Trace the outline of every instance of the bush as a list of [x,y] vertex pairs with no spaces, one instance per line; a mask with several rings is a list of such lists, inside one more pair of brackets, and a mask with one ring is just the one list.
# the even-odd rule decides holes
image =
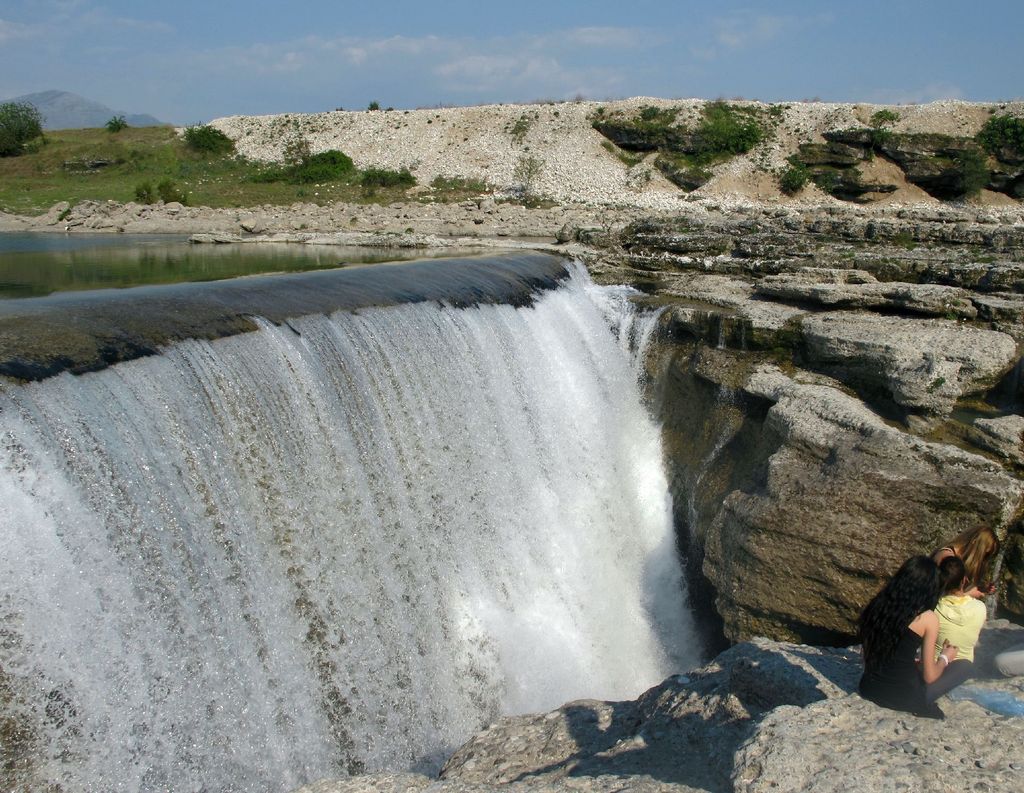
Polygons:
[[111,133],[116,133],[121,131],[129,126],[123,115],[118,115],[110,118],[105,125],[106,130]]
[[524,141],[525,137],[532,125],[533,121],[527,114],[522,114],[508,130],[510,135],[515,142],[521,145]]
[[410,187],[416,185],[416,179],[407,168],[395,170],[376,168],[369,168],[364,171],[360,180],[360,185],[365,188],[388,187]]
[[159,199],[167,203],[176,202],[187,205],[188,201],[187,195],[170,179],[165,179],[158,183],[156,189]]
[[291,180],[300,183],[317,183],[338,180],[352,173],[354,169],[354,164],[350,157],[338,150],[330,150],[310,155],[291,169]]
[[807,167],[798,161],[791,160],[789,167],[780,175],[779,182],[781,190],[788,195],[792,195],[802,190],[810,179],[810,173]]
[[5,102],[0,105],[0,156],[15,156],[23,152],[27,143],[42,135],[42,117],[38,109],[29,103],[19,102]]
[[483,193],[493,192],[491,186],[483,179],[459,176],[446,177],[438,174],[431,182],[431,188],[437,191],[452,192]]
[[137,201],[141,203],[148,204],[156,203],[157,199],[157,194],[151,183],[147,181],[139,184],[135,187],[134,194]]
[[223,132],[209,125],[194,125],[186,128],[184,135],[185,142],[188,147],[199,152],[211,154],[227,154],[233,152],[235,147],[234,142]]
[[312,152],[311,146],[308,140],[302,136],[298,136],[287,142],[283,149],[283,160],[286,165],[293,167],[300,165],[304,162],[311,156]]
[[978,141],[986,151],[996,154],[998,150],[1006,148],[1013,149],[1024,155],[1024,118],[1005,116],[990,117],[977,136]]
[[135,187],[135,199],[141,203],[152,204],[161,201],[167,203],[176,202],[187,205],[188,201],[187,195],[170,179],[164,179],[154,188],[151,182],[143,182]]
[[640,110],[639,117],[640,121],[646,124],[654,126],[667,126],[674,123],[679,110],[672,108],[659,108],[652,106],[643,106]]
[[875,112],[871,117],[870,122],[870,126],[876,129],[879,129],[885,126],[889,126],[894,124],[900,120],[900,115],[896,112],[888,109],[884,109]]
[[977,194],[988,184],[990,175],[984,155],[980,152],[969,148],[957,156],[955,161],[960,173],[962,195],[967,196],[972,196]]
[[756,119],[750,112],[743,109],[730,106],[723,102],[714,102],[704,106],[703,119],[696,131],[699,141],[697,154],[717,154],[726,153],[735,155],[748,152],[763,139],[764,133]]
[[367,111],[380,111],[380,105],[378,101],[374,100],[368,104]]
[[544,160],[531,155],[519,158],[513,172],[513,177],[520,187],[524,197],[529,199],[534,196],[535,186],[543,171],[545,164]]

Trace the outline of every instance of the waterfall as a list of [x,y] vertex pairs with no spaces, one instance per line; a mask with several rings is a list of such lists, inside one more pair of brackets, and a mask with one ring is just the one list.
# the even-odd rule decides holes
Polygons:
[[0,735],[10,788],[66,790],[285,790],[325,776],[385,769],[436,769],[442,757],[497,715],[549,709],[574,698],[627,699],[697,660],[675,547],[658,430],[641,405],[635,365],[608,324],[611,312],[620,328],[633,324],[628,301],[612,300],[578,268],[561,287],[539,294],[531,306],[487,305],[459,308],[431,302],[300,317],[223,339],[178,341],[159,354],[83,375],[62,374],[36,383],[0,385]]

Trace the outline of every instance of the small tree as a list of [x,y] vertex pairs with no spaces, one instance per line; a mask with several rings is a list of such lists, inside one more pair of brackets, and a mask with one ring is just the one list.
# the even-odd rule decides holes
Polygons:
[[129,126],[124,116],[122,115],[115,115],[108,120],[105,125],[106,130],[111,133],[117,133]]
[[875,129],[881,129],[885,127],[892,126],[900,120],[899,114],[895,111],[888,109],[882,109],[874,113],[871,117],[870,122],[870,126]]
[[534,197],[535,188],[545,165],[545,161],[539,157],[528,155],[519,158],[513,171],[513,177],[520,188],[524,198],[529,199]]
[[374,100],[368,104],[367,111],[380,111],[380,105],[378,101]]
[[311,157],[311,146],[308,140],[301,135],[297,135],[286,143],[283,149],[282,157],[285,164],[290,167],[295,168],[306,162]]
[[962,193],[966,197],[976,196],[987,185],[990,175],[985,157],[982,153],[974,149],[967,149],[956,157],[955,161],[958,168]]
[[36,138],[42,136],[42,117],[38,109],[29,103],[21,102],[7,102],[0,104],[0,156],[15,156],[23,152],[27,143]]

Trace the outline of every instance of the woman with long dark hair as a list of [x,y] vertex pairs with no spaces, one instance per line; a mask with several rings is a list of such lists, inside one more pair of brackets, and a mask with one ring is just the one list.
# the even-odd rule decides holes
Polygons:
[[908,560],[863,610],[859,623],[865,668],[859,687],[862,696],[882,706],[932,718],[945,718],[935,700],[961,680],[951,674],[943,684],[944,671],[956,660],[957,648],[947,643],[937,657],[934,650],[939,628],[938,616],[933,612],[943,589],[939,568],[928,556],[915,556]]

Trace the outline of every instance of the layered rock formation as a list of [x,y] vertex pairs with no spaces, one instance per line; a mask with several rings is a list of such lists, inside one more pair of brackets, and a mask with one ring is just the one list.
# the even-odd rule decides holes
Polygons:
[[762,635],[835,644],[853,639],[857,614],[881,583],[910,555],[927,551],[978,523],[992,526],[1006,542],[998,601],[1009,612],[1019,614],[1024,571],[1020,565],[1020,515],[1024,502],[1021,397],[1018,362],[1024,333],[1024,300],[1017,280],[1024,271],[1024,235],[1020,226],[919,212],[890,216],[782,213],[762,211],[740,217],[652,219],[633,224],[621,234],[618,248],[593,268],[600,278],[629,281],[653,296],[647,301],[661,309],[662,342],[651,365],[652,394],[664,423],[681,541],[689,550],[691,600],[713,626],[720,617],[726,638],[735,641]]

